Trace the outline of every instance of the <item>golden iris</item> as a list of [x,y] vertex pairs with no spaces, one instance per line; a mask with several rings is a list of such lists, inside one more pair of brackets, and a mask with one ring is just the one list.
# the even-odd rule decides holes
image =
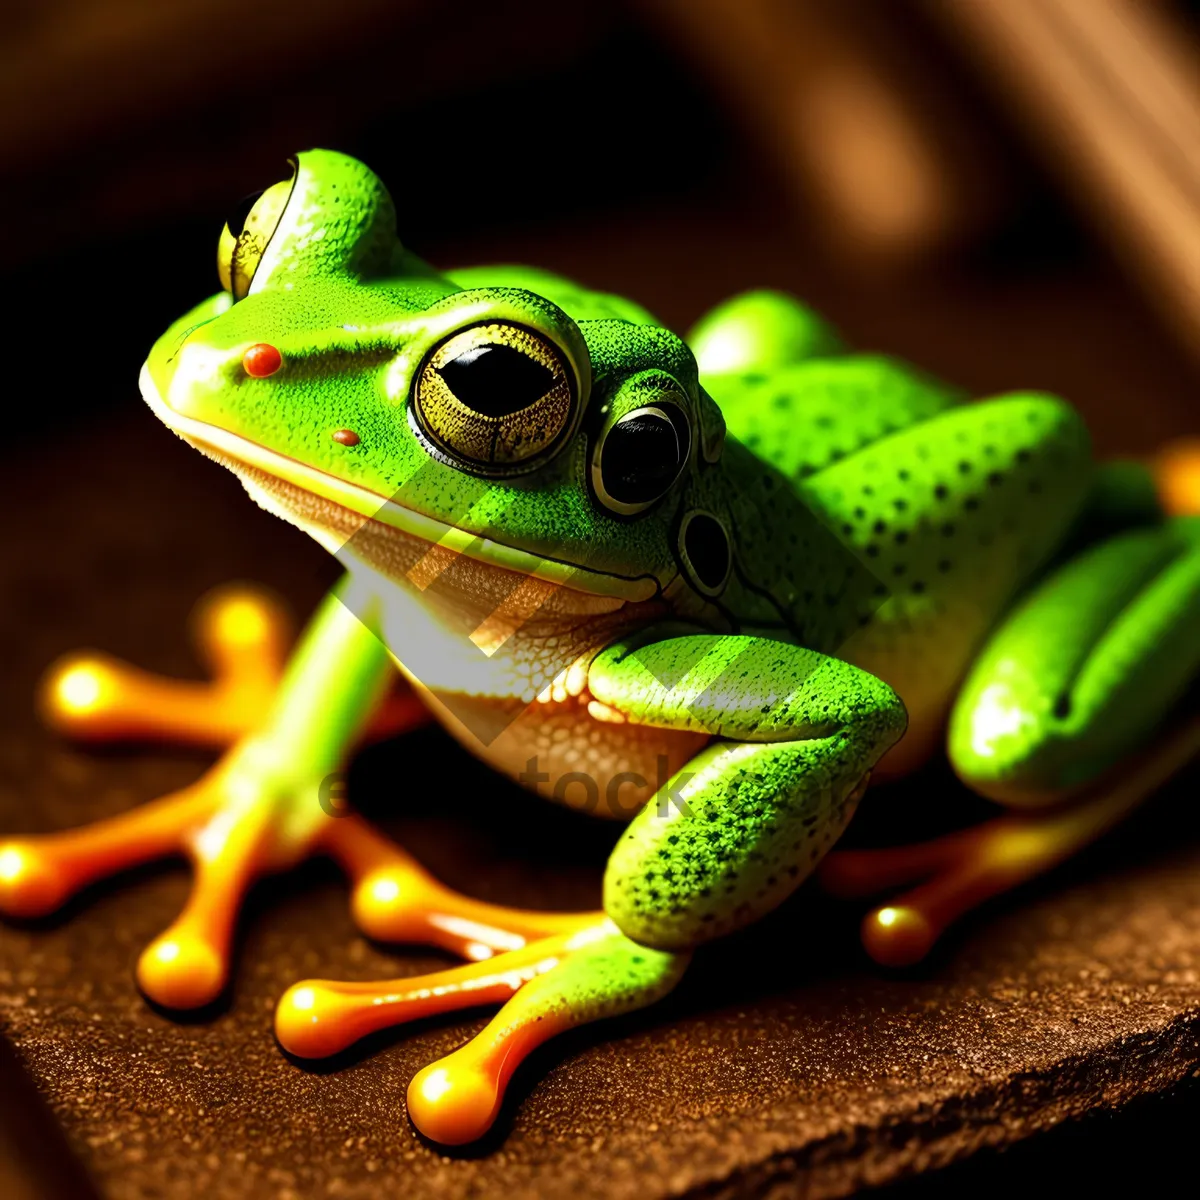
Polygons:
[[502,467],[526,462],[548,451],[570,425],[575,397],[574,379],[563,352],[545,336],[523,326],[494,321],[462,330],[439,345],[422,366],[414,390],[415,415],[422,430],[437,446],[456,458],[477,465]]

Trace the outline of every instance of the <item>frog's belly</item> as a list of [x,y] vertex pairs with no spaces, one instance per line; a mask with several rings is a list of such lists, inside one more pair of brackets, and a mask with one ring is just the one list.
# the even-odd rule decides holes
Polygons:
[[[585,662],[609,637],[590,647],[580,643],[574,666],[560,673],[557,686],[538,694],[514,695],[514,678],[535,656],[531,647],[507,647],[489,659],[472,653],[466,662],[452,662],[447,649],[427,628],[415,641],[437,647],[437,662],[398,664],[448,730],[465,747],[495,769],[545,797],[602,816],[628,820],[709,741],[708,735],[599,719],[589,709]],[[875,767],[876,781],[908,775],[941,749],[947,716],[965,670],[988,628],[987,613],[957,614],[963,619],[947,621],[944,609],[936,618],[882,621],[845,645],[841,656],[889,683],[904,700],[910,720],[905,737]],[[613,614],[610,636],[620,632],[622,615]],[[446,685],[451,680],[471,680],[468,690]],[[589,622],[594,637],[601,622]],[[406,622],[411,647],[413,622]],[[545,681],[534,673],[538,687]]]
[[[600,816],[628,820],[709,741],[708,735],[599,719],[588,709],[591,698],[583,687],[574,694],[543,695],[535,699],[499,698],[499,693],[468,695],[429,687],[411,671],[403,671],[447,730],[465,747],[496,770],[551,800]],[[928,629],[907,628],[904,636],[877,636],[859,647],[847,646],[847,658],[891,684],[905,702],[910,717],[906,736],[877,765],[874,776],[877,782],[909,774],[941,749],[948,711],[980,634],[973,629],[948,630],[939,624]]]
[[447,729],[468,749],[497,770],[547,798],[597,816],[628,820],[708,741],[707,735],[598,719],[588,711],[588,694],[536,700],[532,703],[431,692],[421,688],[426,700]]
[[903,700],[909,717],[905,737],[882,758],[875,771],[876,782],[905,775],[919,767],[943,748],[947,718],[967,669],[990,627],[992,614],[966,606],[958,611],[940,604],[932,610],[882,614],[881,619],[848,640],[841,657],[887,682]]
[[[432,691],[409,674],[409,678],[425,696],[433,711],[457,740],[492,767],[543,796],[600,816],[629,819],[710,740],[707,735],[597,719],[589,710],[590,697],[583,686],[575,695],[542,696],[532,702]],[[847,645],[845,658],[889,683],[903,699],[910,718],[906,735],[877,765],[873,777],[880,782],[909,774],[942,749],[947,717],[963,675],[987,627],[984,619],[948,624],[944,621],[904,622],[902,627],[879,627],[869,638]]]

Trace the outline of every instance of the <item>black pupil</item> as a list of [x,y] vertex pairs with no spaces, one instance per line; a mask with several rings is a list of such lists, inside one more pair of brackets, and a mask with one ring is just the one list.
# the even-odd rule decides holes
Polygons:
[[678,471],[680,463],[680,442],[673,423],[666,417],[657,413],[634,413],[622,419],[610,430],[604,443],[600,465],[604,488],[613,499],[624,504],[645,503],[658,498],[670,485]]
[[441,367],[439,373],[454,396],[469,408],[480,415],[497,418],[522,410],[546,395],[555,385],[555,376],[548,368],[520,351],[508,345],[481,345],[466,351]]
[[231,234],[235,239],[240,237],[250,213],[258,200],[264,193],[265,189],[250,194],[242,198],[228,218],[226,223]]

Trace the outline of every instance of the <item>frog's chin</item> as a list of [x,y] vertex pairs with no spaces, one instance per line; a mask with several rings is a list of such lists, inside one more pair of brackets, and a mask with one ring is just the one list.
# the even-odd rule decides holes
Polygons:
[[164,401],[145,364],[140,375],[140,388],[147,405],[165,425],[199,451],[237,473],[250,495],[263,507],[304,530],[339,558],[354,558],[378,570],[388,568],[369,558],[380,559],[388,530],[403,536],[405,543],[419,544],[426,558],[434,551],[449,557],[461,556],[487,565],[534,578],[583,597],[604,598],[610,603],[649,601],[661,591],[658,580],[650,575],[627,577],[597,571],[509,546],[433,518],[223,429],[177,412]]

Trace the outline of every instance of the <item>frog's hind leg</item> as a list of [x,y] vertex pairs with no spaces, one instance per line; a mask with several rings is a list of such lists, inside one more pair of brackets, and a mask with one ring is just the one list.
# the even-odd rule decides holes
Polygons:
[[1026,810],[919,846],[836,853],[823,866],[824,885],[842,895],[874,894],[921,879],[925,882],[869,914],[864,923],[864,944],[875,959],[896,966],[920,960],[947,926],[972,907],[1058,863],[1112,826],[1200,752],[1200,717],[1186,713],[1188,689],[1200,674],[1200,518],[1177,518],[1156,526],[1126,533],[1085,551],[1042,582],[993,635],[960,693],[951,721],[948,750],[956,771],[973,789],[1014,809]]
[[490,960],[419,977],[359,984],[311,979],[297,984],[284,995],[276,1011],[276,1033],[284,1049],[300,1057],[325,1057],[340,1051],[370,1033],[428,1016],[498,1003],[503,1005],[486,1027],[462,1047],[421,1070],[409,1084],[408,1110],[419,1131],[439,1143],[457,1145],[476,1140],[492,1126],[509,1080],[518,1065],[543,1042],[571,1028],[641,1008],[661,998],[678,983],[690,959],[690,954],[651,949],[631,941],[599,913],[577,931],[536,941]]
[[[162,677],[101,652],[85,651],[66,655],[46,671],[39,688],[39,708],[48,725],[67,736],[86,742],[162,741],[213,748],[228,747],[260,725],[278,691],[293,634],[292,623],[278,600],[264,589],[246,585],[233,585],[213,590],[197,603],[190,620],[193,639],[210,676],[206,682]],[[428,710],[408,688],[390,693],[373,718],[370,736],[386,736],[419,726],[429,720]]]

